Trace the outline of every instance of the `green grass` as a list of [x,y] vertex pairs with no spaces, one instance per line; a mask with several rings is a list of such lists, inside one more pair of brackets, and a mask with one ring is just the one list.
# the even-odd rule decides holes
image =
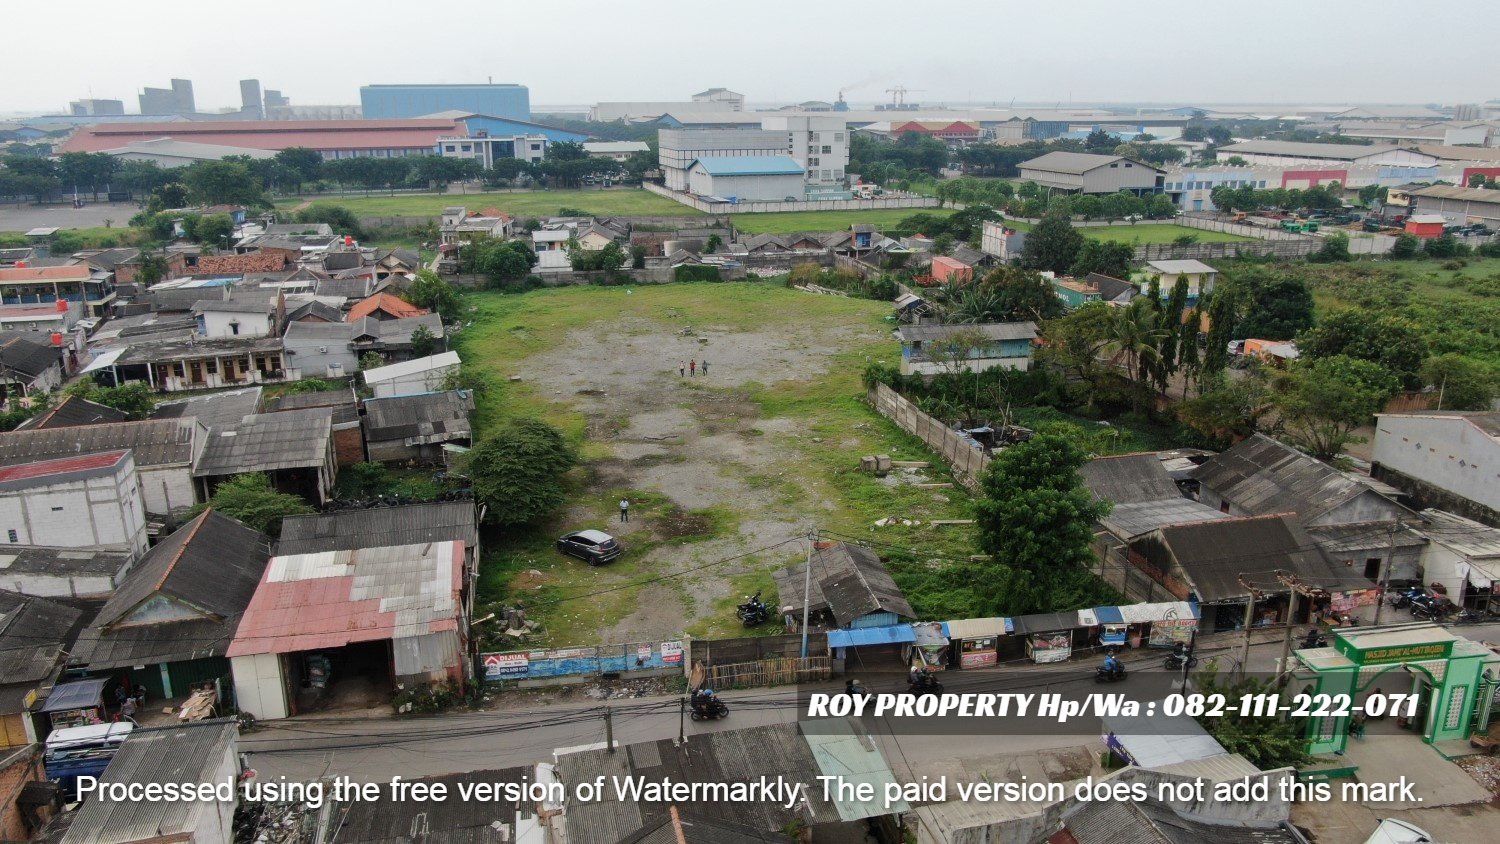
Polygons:
[[[554,216],[563,207],[584,210],[595,216],[699,216],[700,212],[676,202],[639,189],[622,188],[606,190],[571,190],[450,194],[428,194],[349,196],[312,198],[313,205],[336,205],[344,207],[359,216],[437,216],[445,206],[464,206],[473,211],[493,208],[518,216]],[[276,205],[282,208],[296,207],[310,198],[291,196],[278,199]]]
[[[121,218],[118,225],[106,228],[102,226],[79,228],[64,228],[70,239],[76,239],[82,249],[107,248],[138,245],[148,239],[146,231],[128,226],[126,220]],[[5,231],[0,233],[0,248],[29,246],[32,241],[21,231]]]
[[[735,562],[736,568],[591,595],[602,588],[637,582],[655,574],[647,557],[653,549],[676,546],[698,563],[714,561],[698,544],[735,535],[748,520],[814,521],[825,530],[918,548],[935,557],[965,557],[974,551],[970,527],[932,527],[931,519],[970,519],[974,505],[963,489],[920,489],[858,473],[859,456],[886,453],[896,459],[934,460],[923,444],[875,413],[862,399],[861,371],[870,359],[895,360],[895,342],[879,337],[888,305],[865,300],[808,295],[763,282],[661,285],[624,288],[575,287],[540,290],[520,295],[470,294],[474,324],[459,335],[459,349],[468,367],[485,369],[492,387],[479,397],[476,420],[480,436],[511,417],[537,416],[559,426],[586,456],[585,465],[566,477],[566,515],[524,530],[509,532],[490,546],[480,573],[479,603],[523,600],[547,632],[537,645],[560,646],[595,643],[599,631],[651,601],[689,601],[695,577],[729,577],[732,595],[685,625],[692,635],[744,635],[731,610],[741,595],[763,590],[768,601],[774,598],[769,572],[795,561],[803,552],[792,545]],[[609,445],[588,441],[584,416],[565,398],[528,379],[508,381],[509,374],[526,372],[526,358],[559,348],[575,330],[615,334],[621,324],[640,325],[640,333],[667,331],[686,324],[732,331],[831,332],[864,326],[868,338],[846,341],[825,373],[800,379],[726,387],[693,385],[705,399],[725,396],[755,404],[757,419],[790,419],[796,424],[795,438],[751,427],[742,437],[777,437],[777,458],[749,469],[735,464],[732,470],[750,488],[770,495],[770,503],[753,509],[736,501],[719,501],[701,510],[685,511],[652,489],[601,489],[591,482],[591,462],[608,456]],[[603,571],[560,556],[552,548],[552,538],[583,523],[609,524],[620,497],[632,500],[632,519],[652,528],[631,534],[624,557]],[[888,515],[921,520],[921,526],[873,528],[873,522]],[[947,481],[946,468],[938,464],[926,473],[931,481]],[[687,406],[699,406],[690,391]]]
[[1168,244],[1183,236],[1191,236],[1201,243],[1249,242],[1252,238],[1231,234],[1190,228],[1167,223],[1141,223],[1133,225],[1127,224],[1102,227],[1081,227],[1080,231],[1089,239],[1144,244]]
[[783,234],[799,232],[826,232],[846,230],[854,223],[866,223],[881,227],[893,227],[901,220],[918,213],[928,213],[945,217],[953,212],[952,208],[897,208],[891,209],[835,211],[810,211],[744,214],[733,215],[733,222],[738,230],[751,234]]

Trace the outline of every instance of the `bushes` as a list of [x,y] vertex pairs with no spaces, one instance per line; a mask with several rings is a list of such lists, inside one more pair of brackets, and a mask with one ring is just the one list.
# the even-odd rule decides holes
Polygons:
[[715,266],[683,264],[673,269],[673,280],[679,282],[692,282],[703,281],[716,282],[724,280],[719,268]]
[[813,263],[804,263],[793,267],[788,277],[788,284],[793,286],[812,285],[840,291],[859,297],[880,301],[892,301],[898,293],[898,284],[895,278],[887,274],[866,278],[851,270],[837,269],[827,269]]

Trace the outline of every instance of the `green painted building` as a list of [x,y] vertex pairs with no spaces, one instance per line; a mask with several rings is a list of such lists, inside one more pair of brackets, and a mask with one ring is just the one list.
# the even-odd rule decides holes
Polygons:
[[[1485,730],[1496,714],[1495,697],[1500,684],[1500,656],[1478,643],[1453,634],[1438,625],[1423,623],[1380,628],[1335,630],[1332,646],[1297,651],[1290,694],[1348,695],[1355,706],[1371,712],[1370,696],[1377,691],[1382,695],[1417,694],[1412,727],[1428,743],[1467,740],[1472,733]],[[1348,742],[1349,715],[1308,718],[1308,751],[1315,755],[1343,752]],[[1404,704],[1387,715],[1394,718],[1408,714]]]

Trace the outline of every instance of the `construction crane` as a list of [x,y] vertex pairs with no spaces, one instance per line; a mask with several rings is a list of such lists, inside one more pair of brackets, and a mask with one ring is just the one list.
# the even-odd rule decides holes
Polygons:
[[920,92],[926,89],[909,89],[899,83],[892,88],[885,91],[887,93],[892,95],[892,105],[896,107],[903,107],[907,104],[905,98],[907,93]]

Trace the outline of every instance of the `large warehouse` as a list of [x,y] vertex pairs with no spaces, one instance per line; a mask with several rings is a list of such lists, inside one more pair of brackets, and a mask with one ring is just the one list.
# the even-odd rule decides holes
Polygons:
[[1144,163],[1119,156],[1068,152],[1052,152],[1019,164],[1021,181],[1033,181],[1038,185],[1064,191],[1088,194],[1110,194],[1125,190],[1138,195],[1160,192],[1163,188],[1165,171]]
[[804,168],[788,155],[771,156],[735,156],[699,158],[688,169],[688,189],[694,195],[729,198],[741,201],[802,201],[805,195]]
[[1440,185],[1436,185],[1410,191],[1409,195],[1414,205],[1410,214],[1435,214],[1443,216],[1449,224],[1483,223],[1493,229],[1500,228],[1500,190]]

